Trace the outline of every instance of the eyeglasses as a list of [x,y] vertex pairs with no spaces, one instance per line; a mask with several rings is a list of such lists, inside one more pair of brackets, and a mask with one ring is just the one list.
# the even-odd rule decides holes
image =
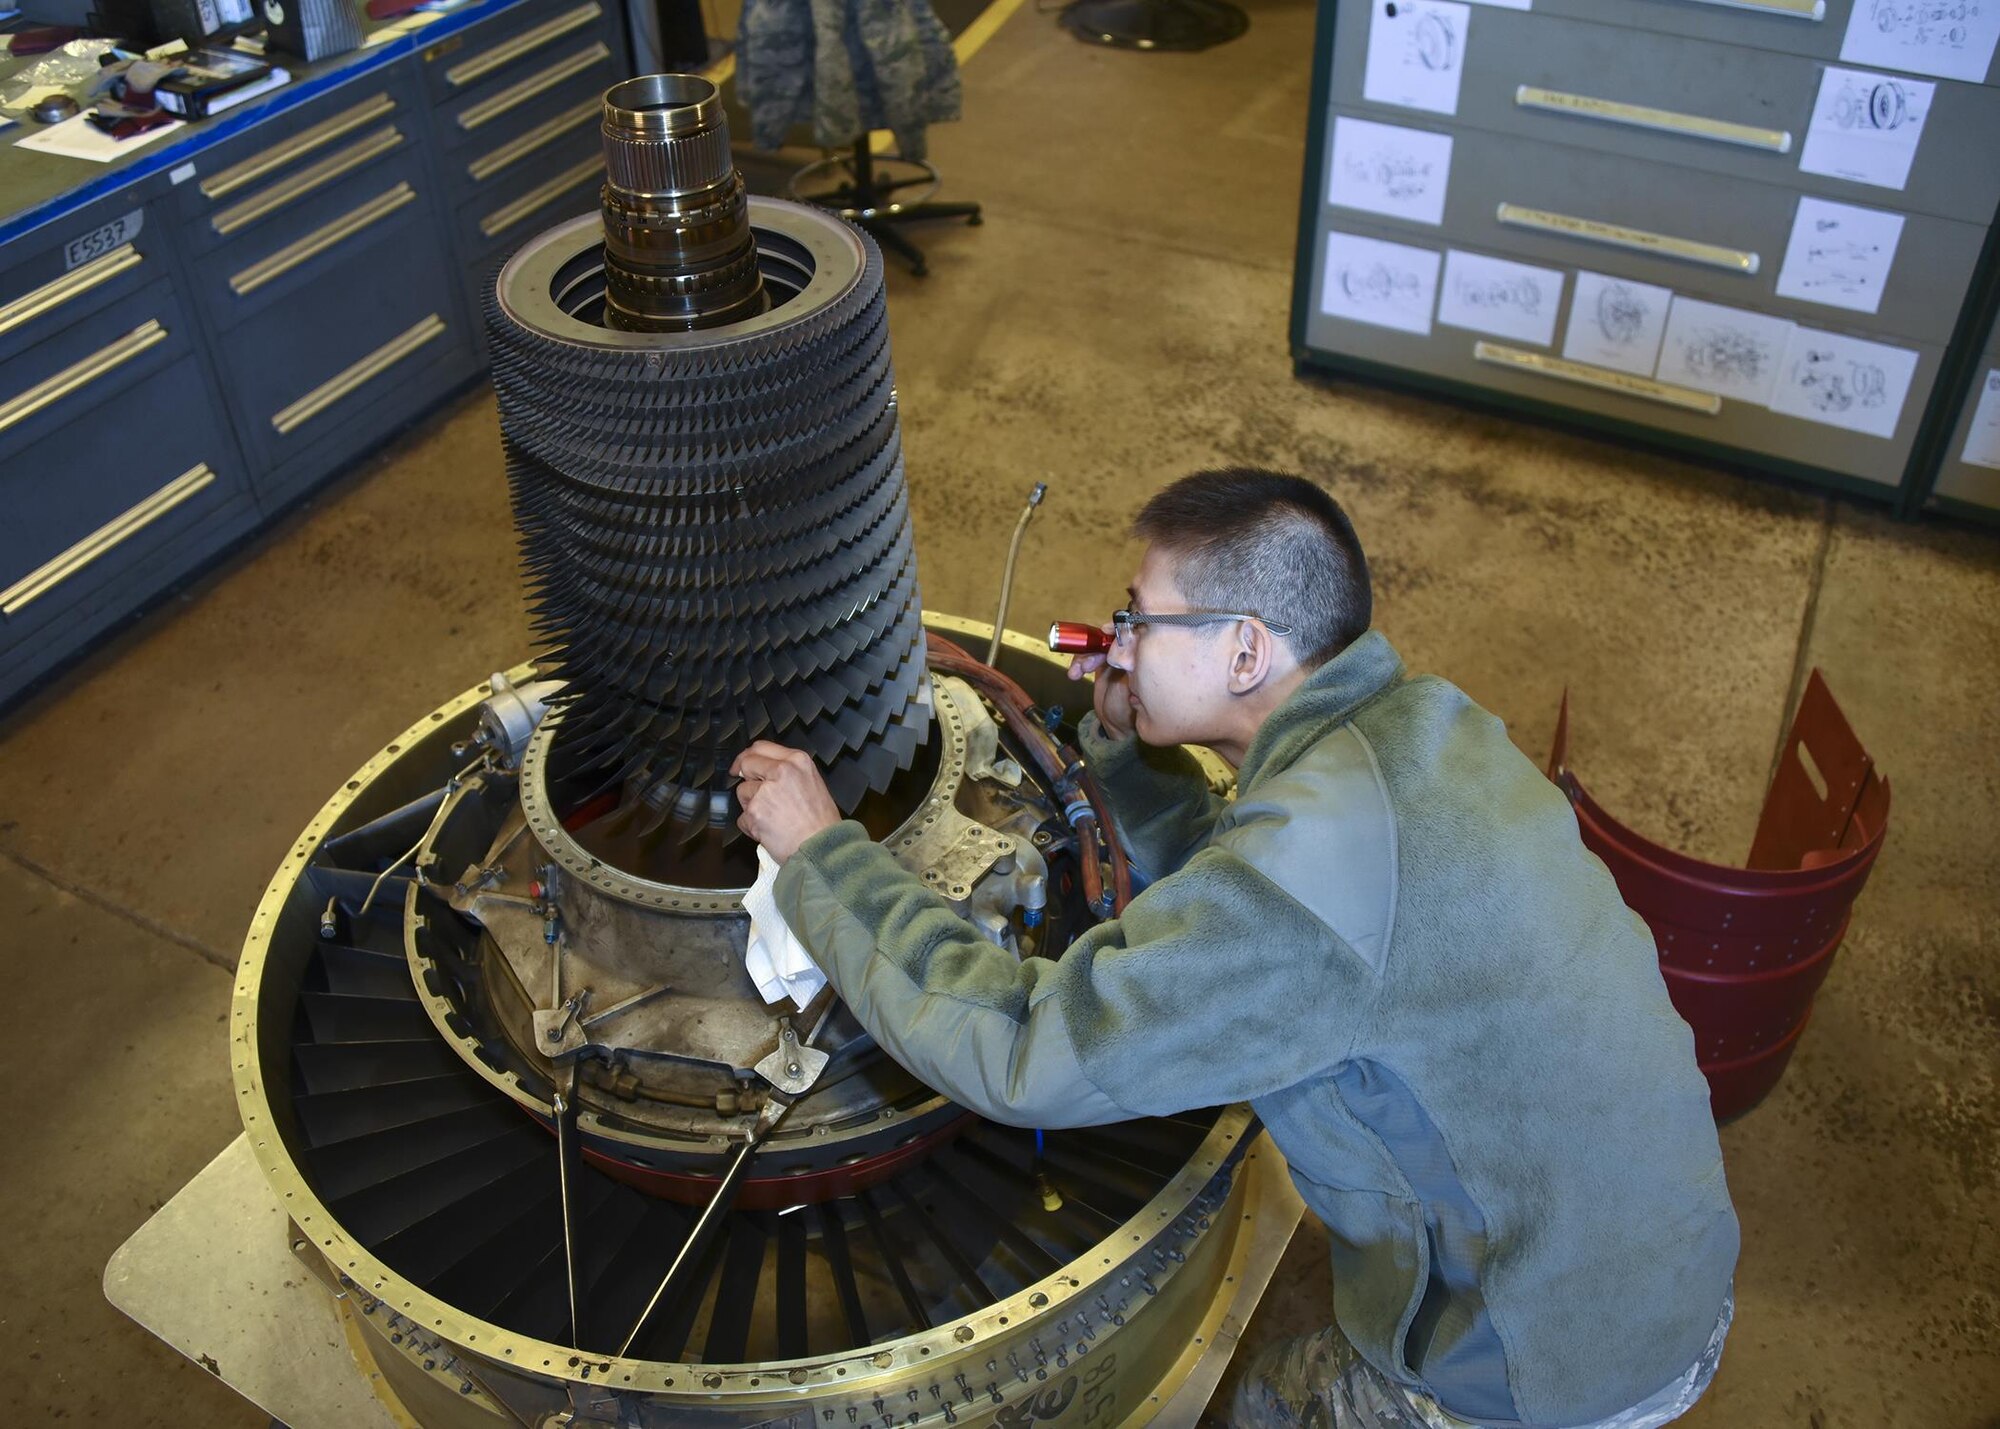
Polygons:
[[1260,620],[1273,635],[1287,636],[1292,633],[1292,626],[1248,614],[1220,612],[1150,613],[1122,609],[1112,612],[1113,642],[1123,642],[1131,637],[1136,627],[1148,624],[1193,627],[1218,622]]

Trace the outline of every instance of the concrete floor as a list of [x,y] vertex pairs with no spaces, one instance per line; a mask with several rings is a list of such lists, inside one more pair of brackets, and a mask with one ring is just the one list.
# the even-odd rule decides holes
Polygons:
[[[1120,525],[1161,480],[1217,461],[1271,463],[1319,478],[1349,507],[1374,560],[1380,621],[1413,667],[1444,673],[1506,720],[1523,750],[1544,754],[1564,686],[1574,698],[1574,762],[1608,805],[1651,835],[1707,858],[1744,855],[1797,673],[1819,665],[1896,793],[1890,839],[1789,1074],[1769,1102],[1722,1134],[1745,1235],[1737,1324],[1719,1380],[1690,1425],[1955,1429],[2000,1425],[2000,1154],[1995,1079],[2000,1060],[2000,756],[2000,542],[1988,534],[1896,523],[1857,507],[1364,387],[1295,380],[1284,340],[1313,23],[1306,0],[1265,0],[1246,38],[1203,56],[1143,56],[1086,49],[1026,6],[966,68],[966,121],[932,131],[949,196],[984,200],[990,222],[928,235],[931,277],[890,276],[895,347],[927,604],[953,613],[989,614],[1007,529],[1033,480],[1052,484],[1023,560],[1012,623],[1023,629],[1110,609],[1134,558]],[[284,848],[328,794],[411,718],[527,653],[492,400],[473,394],[355,473],[0,723],[0,886],[11,909],[0,969],[47,1031],[0,1046],[0,1196],[16,1226],[0,1274],[1,1399],[15,1422],[261,1425],[264,1418],[109,1308],[98,1279],[114,1248],[235,1134],[223,1049],[229,974],[249,911]],[[1302,1230],[1246,1343],[1317,1326],[1328,1306],[1324,1236]]]

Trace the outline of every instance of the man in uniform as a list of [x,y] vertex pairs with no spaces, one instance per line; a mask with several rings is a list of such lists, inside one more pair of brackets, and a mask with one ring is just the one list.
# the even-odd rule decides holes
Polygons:
[[[1669,1004],[1649,934],[1581,840],[1566,800],[1509,741],[1502,724],[1441,678],[1409,675],[1372,620],[1366,561],[1344,512],[1313,483],[1272,472],[1237,468],[1184,477],[1146,503],[1133,530],[1147,544],[1108,656],[1078,660],[1070,675],[1098,677],[1080,739],[1145,887],[1118,918],[1090,929],[1057,960],[1016,960],[988,941],[836,809],[808,755],[760,742],[738,758],[743,829],[781,862],[777,906],[857,1016],[886,1050],[937,1090],[995,1121],[1044,1127],[1088,1125],[1247,1100],[1269,1130],[1332,1244],[1335,1326],[1270,1351],[1246,1371],[1232,1423],[1650,1429],[1685,1413],[1712,1378],[1730,1318],[1738,1232],[1691,1033]],[[1183,744],[1205,745],[1238,771],[1233,801],[1213,796]]]

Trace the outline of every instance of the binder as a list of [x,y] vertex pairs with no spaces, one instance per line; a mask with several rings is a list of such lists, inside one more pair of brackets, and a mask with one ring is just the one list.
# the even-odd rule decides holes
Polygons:
[[288,83],[291,77],[285,69],[234,51],[201,49],[190,52],[177,72],[160,82],[153,91],[161,109],[185,119],[199,119],[217,114]]

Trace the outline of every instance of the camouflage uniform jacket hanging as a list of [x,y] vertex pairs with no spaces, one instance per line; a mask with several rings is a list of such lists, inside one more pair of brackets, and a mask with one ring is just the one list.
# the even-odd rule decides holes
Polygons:
[[755,143],[766,149],[780,147],[788,127],[811,121],[816,144],[829,148],[850,145],[870,130],[891,129],[903,156],[923,158],[926,125],[960,118],[962,90],[949,34],[925,0],[746,0],[739,33],[738,90],[750,112]]

